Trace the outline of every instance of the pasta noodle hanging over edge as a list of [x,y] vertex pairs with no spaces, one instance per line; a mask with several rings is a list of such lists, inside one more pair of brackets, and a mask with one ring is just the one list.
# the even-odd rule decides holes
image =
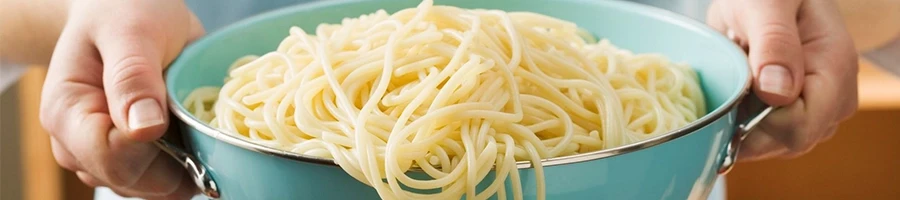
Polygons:
[[[291,27],[288,35],[274,51],[260,56],[250,55],[236,59],[222,87],[202,87],[195,90],[184,100],[184,105],[195,117],[224,132],[239,135],[252,142],[304,155],[331,159],[352,177],[373,187],[382,199],[486,199],[491,197],[523,199],[517,161],[530,161],[535,168],[538,199],[546,196],[541,159],[579,154],[635,143],[682,127],[704,115],[706,108],[698,77],[688,65],[671,62],[662,55],[633,53],[616,47],[606,40],[596,41],[574,23],[535,13],[462,8],[436,5],[426,0],[416,7],[389,14],[383,10],[355,18],[346,18],[339,24],[320,24],[313,35],[298,27]],[[415,167],[432,178],[427,180],[414,179],[405,173]],[[484,180],[491,183],[480,191],[475,187]],[[511,180],[512,194],[506,194],[506,179]],[[485,180],[490,171],[495,172],[495,180]],[[441,192],[422,192],[435,189]],[[401,185],[415,190],[404,190]]]

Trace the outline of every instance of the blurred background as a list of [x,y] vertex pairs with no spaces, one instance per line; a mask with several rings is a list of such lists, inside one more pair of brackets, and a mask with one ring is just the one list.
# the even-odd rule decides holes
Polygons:
[[[802,157],[788,160],[774,160],[752,163],[740,163],[728,176],[728,200],[764,199],[900,199],[900,125],[900,60],[900,0],[837,0],[844,18],[861,54],[859,80],[859,112],[840,127],[837,134],[829,141],[821,144],[812,152]],[[92,199],[94,190],[82,184],[74,174],[58,167],[52,155],[48,136],[42,129],[38,120],[38,105],[42,84],[46,70],[40,67],[29,67],[18,83],[0,95],[0,178],[0,200],[25,199],[29,200]],[[202,21],[208,32],[251,15],[266,11],[309,1],[305,0],[224,0],[228,3],[211,0],[185,0]],[[703,21],[709,0],[634,0],[640,2],[667,9]]]

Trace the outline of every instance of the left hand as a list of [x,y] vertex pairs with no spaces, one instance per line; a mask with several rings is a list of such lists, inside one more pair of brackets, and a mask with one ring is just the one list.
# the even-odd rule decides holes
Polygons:
[[717,0],[710,6],[707,21],[710,25],[730,37],[748,52],[753,78],[753,91],[767,104],[779,107],[757,126],[744,142],[738,159],[742,161],[749,161],[780,157],[796,157],[808,152],[819,143],[829,139],[834,133],[839,123],[847,119],[856,111],[858,102],[857,91],[858,58],[853,43],[835,3],[831,0]]
[[82,0],[71,5],[68,19],[53,53],[42,93],[40,118],[43,126],[51,136],[51,144],[54,157],[60,166],[72,171],[87,185],[108,187],[121,196],[145,199],[189,199],[197,192],[192,180],[178,163],[150,142],[164,135],[168,122],[168,115],[163,70],[181,51],[184,46],[204,33],[201,23],[181,0],[130,0],[126,1]]

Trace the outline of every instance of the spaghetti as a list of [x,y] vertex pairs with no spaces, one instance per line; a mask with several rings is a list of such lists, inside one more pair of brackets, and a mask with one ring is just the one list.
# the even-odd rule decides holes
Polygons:
[[[185,99],[184,104],[195,117],[227,133],[240,135],[251,141],[300,154],[331,159],[352,177],[375,188],[382,199],[486,199],[491,197],[523,199],[516,161],[531,161],[536,170],[538,198],[544,197],[542,159],[595,151],[634,143],[681,127],[705,114],[704,101],[695,72],[687,65],[670,62],[664,56],[653,54],[635,54],[617,48],[605,40],[595,42],[573,23],[534,13],[435,6],[431,0],[425,0],[419,6],[390,14],[382,10],[355,18],[344,19],[341,24],[319,24],[314,35],[294,26],[275,51],[259,56],[248,56],[238,59],[231,67],[223,87],[200,87]],[[419,168],[432,179],[418,180],[405,174],[411,168]],[[492,183],[483,190],[476,190],[476,184],[486,181]],[[506,179],[511,180],[513,194],[506,194]],[[484,180],[493,169],[495,180]],[[434,194],[420,191],[441,189]]]

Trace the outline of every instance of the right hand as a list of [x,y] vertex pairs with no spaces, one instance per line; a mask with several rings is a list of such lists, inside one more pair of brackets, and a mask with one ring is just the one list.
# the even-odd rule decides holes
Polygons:
[[805,154],[834,135],[839,124],[848,119],[856,112],[858,105],[857,77],[858,69],[858,57],[854,43],[844,24],[836,2],[829,0],[716,0],[711,4],[707,22],[713,27],[730,37],[748,52],[753,78],[753,91],[768,105],[780,107],[761,121],[753,133],[749,134],[740,149],[739,161],[754,161],[775,158],[794,158]]
[[88,185],[109,187],[119,195],[145,198],[186,199],[196,194],[196,189],[187,173],[178,163],[151,143],[163,135],[168,123],[166,90],[163,80],[163,70],[179,53],[186,44],[204,33],[200,22],[181,0],[141,0],[119,1],[85,0],[71,3],[69,18],[53,53],[42,93],[40,118],[44,128],[50,133],[54,157],[62,167],[76,172],[77,176]]

